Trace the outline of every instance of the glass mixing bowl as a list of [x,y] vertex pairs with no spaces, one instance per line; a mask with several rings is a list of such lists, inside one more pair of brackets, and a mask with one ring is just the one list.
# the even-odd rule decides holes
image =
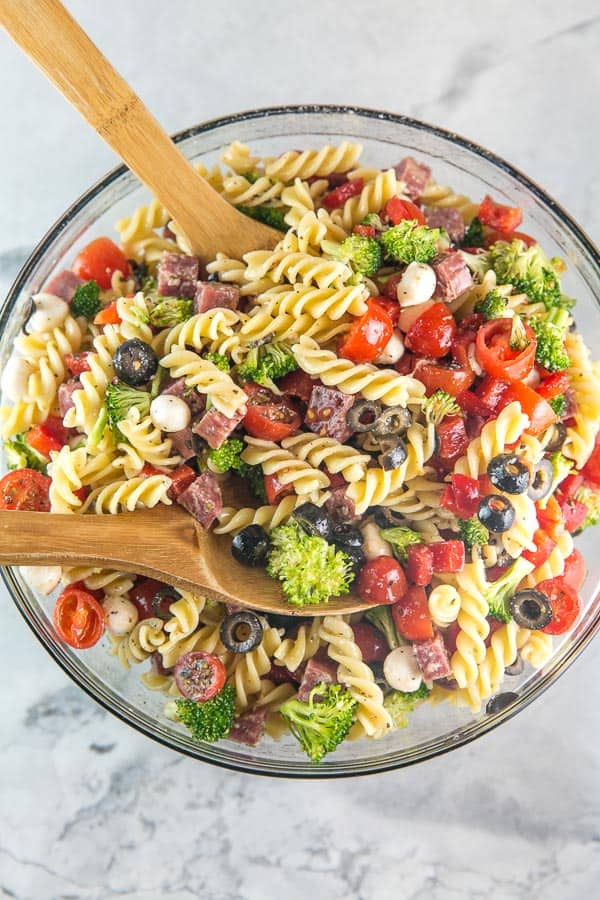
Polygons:
[[[15,568],[3,570],[3,576],[18,608],[34,634],[71,679],[108,710],[152,739],[200,760],[235,769],[260,774],[320,778],[371,773],[406,766],[458,747],[480,736],[516,714],[553,683],[587,645],[600,623],[600,555],[591,553],[596,535],[586,533],[576,541],[586,558],[589,572],[583,591],[585,610],[572,633],[557,639],[553,656],[543,670],[506,678],[504,691],[510,692],[508,705],[497,711],[475,715],[448,705],[420,707],[410,718],[409,726],[380,740],[347,742],[318,766],[309,763],[291,736],[276,742],[266,737],[256,749],[225,741],[213,745],[195,743],[182,728],[163,717],[164,697],[148,690],[139,682],[139,671],[125,671],[107,651],[106,639],[89,651],[75,652],[58,640],[51,626],[52,599],[35,595]],[[329,106],[299,106],[252,111],[194,126],[174,138],[187,157],[215,163],[224,147],[237,138],[263,155],[352,139],[363,143],[365,164],[389,167],[409,153],[430,164],[438,182],[450,184],[456,190],[478,199],[491,192],[496,199],[524,209],[524,229],[537,237],[550,255],[560,254],[570,265],[564,280],[566,293],[577,298],[577,326],[593,349],[600,350],[600,256],[589,239],[561,207],[529,179],[490,152],[456,135],[402,116],[372,110]],[[0,313],[0,365],[4,365],[22,323],[28,300],[55,271],[69,266],[79,248],[95,236],[113,233],[113,223],[149,197],[132,173],[121,166],[101,180],[71,206],[38,245],[17,277]]]

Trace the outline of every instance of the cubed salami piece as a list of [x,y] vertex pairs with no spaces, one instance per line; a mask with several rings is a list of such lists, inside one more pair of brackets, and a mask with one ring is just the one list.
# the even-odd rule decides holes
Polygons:
[[70,304],[77,288],[85,282],[70,270],[65,270],[58,273],[44,286],[43,291],[58,297],[64,300]]
[[434,637],[425,641],[417,641],[413,643],[413,649],[419,666],[426,681],[431,681],[439,679],[452,677],[452,671],[449,660],[448,654],[441,635],[437,633]]
[[177,502],[181,504],[204,528],[209,528],[212,523],[218,516],[222,509],[222,498],[220,486],[215,477],[212,473],[206,472],[201,475],[177,498]]
[[458,250],[435,257],[431,264],[436,274],[437,285],[434,297],[446,301],[453,301],[473,285],[471,273]]
[[58,389],[58,400],[61,417],[64,417],[69,409],[73,408],[75,405],[73,398],[73,393],[82,388],[79,379],[72,379],[61,384]]
[[405,186],[406,194],[413,200],[418,199],[422,194],[431,175],[431,170],[427,165],[417,162],[413,157],[406,157],[394,167],[397,179],[403,182]]
[[330,437],[342,442],[348,439],[353,432],[347,425],[346,417],[347,413],[354,403],[355,399],[353,395],[345,394],[333,388],[329,388],[322,385],[315,385],[312,390],[308,407],[305,416],[305,423],[310,430],[317,434]]
[[256,746],[260,740],[264,732],[267,712],[266,707],[255,709],[236,718],[233,723],[228,737],[231,740],[251,746]]
[[206,405],[205,396],[201,394],[194,388],[187,387],[184,377],[172,381],[162,388],[161,394],[166,394],[178,397],[184,400],[190,408],[192,418],[196,418],[203,413]]
[[217,282],[208,282],[198,281],[196,287],[194,298],[194,310],[196,315],[218,307],[231,309],[233,310],[237,309],[240,295],[238,287],[233,285],[221,284]]
[[180,456],[184,462],[196,455],[194,436],[191,426],[187,427],[178,431],[168,433],[168,437],[172,442],[172,454]]
[[336,683],[337,679],[337,663],[329,658],[324,651],[321,650],[312,658],[307,662],[301,683],[298,690],[298,700],[307,701],[311,691],[315,686],[321,682],[328,684]]
[[434,208],[426,210],[426,224],[431,228],[437,228],[444,229],[448,234],[452,243],[460,243],[464,237],[465,231],[465,225],[461,214],[459,210],[455,208]]
[[354,501],[347,496],[347,486],[343,486],[332,490],[328,498],[325,503],[325,508],[330,518],[334,524],[340,524],[351,521],[356,517]]
[[244,417],[244,412],[237,412],[234,417],[228,417],[218,411],[215,407],[211,407],[193,427],[194,433],[204,439],[212,449],[218,449],[234,430]]
[[172,296],[194,298],[199,272],[199,261],[196,257],[173,253],[165,251],[159,264],[157,273],[158,283],[158,294],[165,296]]

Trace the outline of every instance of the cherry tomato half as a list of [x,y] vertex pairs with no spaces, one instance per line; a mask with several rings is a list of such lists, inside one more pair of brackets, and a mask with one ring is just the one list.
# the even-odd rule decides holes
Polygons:
[[386,309],[374,300],[370,300],[367,304],[368,308],[366,313],[354,322],[339,348],[338,354],[357,363],[372,362],[383,350],[393,335],[393,323]]
[[562,576],[538,583],[535,588],[545,594],[549,601],[552,609],[552,621],[541,630],[547,634],[556,635],[563,634],[573,626],[578,617],[580,610],[579,598],[577,593]]
[[88,361],[89,351],[82,351],[82,352],[70,354],[65,354],[64,360],[67,367],[74,377],[90,370],[90,365]]
[[28,444],[41,455],[49,459],[51,451],[59,451],[67,441],[68,433],[59,417],[50,415],[44,422],[38,425],[34,425],[26,434],[25,439]]
[[585,479],[591,481],[596,485],[600,485],[600,431],[596,438],[595,444],[591,454],[581,472],[584,475]]
[[104,610],[99,601],[89,592],[75,588],[71,585],[64,589],[57,599],[54,607],[53,618],[54,627],[61,639],[70,646],[76,649],[87,649],[95,645],[102,635],[104,630]]
[[204,702],[214,697],[224,686],[226,678],[226,670],[220,659],[212,654],[204,651],[187,653],[179,659],[174,668],[174,675],[177,686],[182,695],[197,702]]
[[407,582],[403,569],[396,560],[388,556],[382,556],[366,563],[362,568],[358,578],[357,591],[361,599],[368,603],[380,605],[397,603],[404,595],[407,589]]
[[121,249],[109,237],[100,237],[88,244],[77,256],[73,265],[73,272],[84,281],[94,280],[103,289],[111,288],[111,279],[115,271],[120,271],[125,279],[129,274],[130,270],[128,262]]
[[468,366],[449,366],[424,360],[416,365],[414,374],[425,386],[427,396],[431,396],[436,390],[442,390],[456,397],[468,390],[474,379],[474,373]]
[[7,473],[0,481],[0,509],[7,510],[18,510],[44,512],[50,512],[49,491],[51,479],[34,470],[23,468]]
[[94,324],[98,325],[119,324],[121,319],[117,309],[117,301],[113,301],[101,309],[94,318]]
[[383,634],[377,629],[365,621],[352,624],[352,628],[355,642],[361,651],[363,661],[367,663],[374,662],[383,662],[389,652],[389,648],[386,640]]
[[414,352],[426,357],[440,358],[446,355],[450,350],[456,330],[456,324],[452,314],[443,302],[435,302],[424,311],[411,326],[406,334],[405,341],[405,346]]
[[420,586],[413,586],[408,589],[401,601],[393,606],[392,613],[395,625],[400,635],[409,640],[428,640],[434,636],[432,620],[428,607],[427,595],[424,588]]
[[543,379],[536,387],[536,392],[545,399],[549,400],[564,393],[569,388],[570,384],[568,375],[564,372],[556,372]]
[[244,384],[244,389],[249,398],[247,412],[243,420],[245,430],[254,437],[278,442],[296,432],[301,424],[301,416],[291,400],[284,396],[277,396],[267,389],[253,383]]
[[475,344],[475,351],[477,360],[484,370],[493,377],[507,381],[519,381],[527,377],[534,365],[537,341],[534,332],[528,325],[524,324],[525,331],[529,344],[522,350],[513,350],[510,346],[510,341],[512,326],[512,318],[501,318],[488,321],[479,329]]

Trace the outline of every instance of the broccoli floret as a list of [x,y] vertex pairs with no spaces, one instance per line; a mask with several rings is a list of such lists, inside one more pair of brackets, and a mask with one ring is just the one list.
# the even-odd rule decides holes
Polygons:
[[407,527],[399,526],[380,530],[381,537],[392,545],[395,554],[400,562],[406,563],[408,554],[408,546],[423,543],[423,537],[417,532]]
[[241,463],[240,457],[245,448],[244,441],[237,438],[229,438],[217,449],[209,449],[207,456],[212,470],[220,473],[224,473],[233,470],[239,470]]
[[566,408],[566,396],[562,393],[550,399],[548,402],[550,406],[557,416],[558,418],[562,418],[565,412]]
[[437,426],[447,416],[458,415],[462,414],[461,408],[454,397],[439,388],[423,403],[423,411],[427,421]]
[[70,305],[70,309],[71,315],[75,317],[82,316],[90,320],[94,318],[100,310],[101,306],[100,297],[100,289],[96,282],[91,280],[77,287]]
[[[104,435],[105,429],[108,423],[108,412],[105,404],[101,407],[100,412],[89,436],[88,442],[90,447],[96,447],[101,441]],[[118,436],[122,441],[124,438],[119,431]]]
[[25,432],[14,435],[11,441],[5,442],[4,446],[6,463],[9,470],[24,468],[28,468],[47,474],[46,468],[48,461],[43,455],[39,453],[27,443]]
[[271,548],[268,559],[267,572],[270,576],[281,581],[283,592],[288,602],[294,605],[303,606],[327,602],[330,597],[341,595],[347,592],[353,577],[352,561],[348,555],[320,537],[307,535],[298,522],[292,521],[277,527],[271,533]]
[[515,314],[512,319],[511,330],[509,342],[509,345],[512,350],[521,351],[525,349],[530,343],[530,339],[528,338],[524,323],[522,319],[519,315]]
[[586,506],[588,510],[586,518],[580,528],[582,530],[590,526],[597,525],[600,521],[600,490],[596,490],[589,486],[584,485],[575,492],[575,499]]
[[389,605],[371,607],[365,614],[365,618],[384,635],[391,650],[400,646],[400,641]]
[[247,481],[253,495],[262,503],[266,503],[267,499],[264,484],[264,477],[261,465],[251,465],[241,461],[237,470],[238,474]]
[[477,280],[481,281],[483,277],[489,270],[491,266],[489,252],[485,251],[484,252],[470,253],[460,249],[460,254],[463,260]]
[[471,222],[466,230],[462,243],[465,247],[482,247],[484,243],[484,232],[483,225],[477,216]]
[[138,409],[141,419],[149,414],[151,401],[151,396],[149,392],[138,390],[122,382],[118,382],[114,384],[109,384],[106,389],[105,404],[107,415],[107,420],[114,432],[118,430],[118,422],[125,418],[132,409]]
[[156,327],[172,327],[187,320],[193,315],[194,307],[194,303],[193,299],[173,297],[160,298],[149,314],[149,323]]
[[419,262],[428,262],[438,254],[437,244],[441,235],[440,229],[419,225],[416,220],[405,220],[383,232],[381,236],[381,243],[386,255],[400,262],[408,264],[414,261]]
[[549,458],[552,465],[553,477],[550,489],[546,495],[545,500],[540,501],[540,505],[544,506],[547,501],[554,493],[563,480],[570,474],[574,466],[573,462],[563,455],[560,451],[556,451]]
[[406,692],[395,690],[388,694],[384,699],[384,707],[389,713],[396,728],[403,728],[407,726],[408,722],[407,714],[414,711],[415,708],[420,705],[429,697],[430,690],[423,682],[418,689],[412,692]]
[[231,368],[230,362],[225,355],[214,352],[208,352],[203,354],[203,358],[213,363],[219,369],[223,371],[229,372]]
[[363,225],[373,227],[379,232],[383,230],[384,226],[382,222],[381,217],[376,213],[369,213],[361,220],[360,224]]
[[508,607],[508,602],[515,592],[518,585],[532,570],[532,564],[520,556],[501,576],[498,580],[491,583],[483,589],[482,594],[489,607],[489,615],[505,623],[510,621],[511,617]]
[[254,207],[246,206],[237,206],[236,208],[247,216],[263,223],[273,228],[284,232],[288,230],[288,226],[285,221],[286,209],[280,207],[258,206]]
[[341,244],[330,241],[323,241],[321,247],[323,251],[334,258],[350,264],[355,272],[367,276],[372,276],[378,271],[382,264],[382,253],[381,246],[376,238],[353,234],[343,240]]
[[566,308],[572,305],[572,301],[562,295],[560,281],[551,262],[538,244],[528,247],[520,239],[515,239],[510,242],[498,241],[491,246],[488,252],[490,266],[494,269],[499,284],[511,284],[516,292],[525,292],[533,302],[542,302],[548,310],[559,305]]
[[486,526],[475,516],[471,518],[458,521],[461,537],[468,549],[478,545],[484,545],[488,543],[489,539],[489,532]]
[[195,740],[213,742],[225,737],[229,734],[235,715],[235,691],[232,685],[226,684],[218,694],[211,699],[203,702],[197,702],[187,698],[177,699],[175,702],[177,717],[188,729]]
[[273,342],[251,349],[243,362],[236,369],[238,376],[245,381],[252,381],[263,386],[277,390],[274,380],[282,377],[288,373],[297,369],[298,365],[290,346],[286,344]]
[[146,273],[142,279],[140,285],[140,290],[146,295],[151,295],[157,293],[157,286],[158,284],[156,276]]
[[285,702],[279,710],[289,726],[290,730],[312,761],[319,762],[328,753],[333,751],[347,736],[353,723],[354,713],[357,703],[348,690],[338,684],[329,684],[319,683],[311,691],[307,702],[291,699]]
[[489,320],[503,317],[507,308],[507,299],[501,295],[497,288],[487,293],[485,297],[476,304],[474,308],[474,312],[482,314],[485,320]]
[[565,334],[561,327],[548,319],[532,318],[529,323],[536,336],[537,341],[536,352],[536,361],[550,372],[561,371],[569,367],[570,363],[569,357],[565,348],[564,340]]

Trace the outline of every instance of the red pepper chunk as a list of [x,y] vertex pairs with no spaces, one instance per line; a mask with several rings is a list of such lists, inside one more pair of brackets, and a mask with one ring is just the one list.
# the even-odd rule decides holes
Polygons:
[[360,194],[364,186],[364,182],[362,178],[356,178],[345,182],[328,193],[323,197],[322,204],[329,210],[343,206],[347,200]]
[[170,499],[175,500],[186,490],[197,477],[197,473],[189,465],[183,464],[170,473],[171,483],[168,490],[168,495]]
[[574,498],[568,499],[558,493],[557,500],[561,510],[566,530],[572,533],[578,530],[585,520],[588,514],[588,508],[582,503]]
[[482,224],[505,234],[512,232],[522,223],[523,216],[521,208],[517,207],[511,207],[497,203],[488,195],[486,195],[479,208],[477,215]]
[[431,545],[421,544],[408,546],[406,573],[408,580],[414,584],[420,586],[425,586],[430,584],[433,576],[433,553]]
[[368,309],[364,315],[354,322],[339,348],[339,355],[358,363],[372,362],[383,350],[393,335],[393,323],[386,309],[374,300],[370,300],[367,305]]
[[464,419],[460,416],[447,416],[436,428],[436,432],[439,443],[438,452],[439,458],[446,461],[454,461],[460,457],[466,450],[469,443],[469,439],[466,431]]
[[581,472],[586,480],[590,481],[595,485],[600,486],[600,431],[596,438],[595,445],[590,456]]
[[449,573],[457,573],[463,570],[465,563],[465,546],[463,542],[459,540],[450,540],[434,543],[429,546],[432,551],[433,561],[433,572],[436,574]]
[[422,586],[413,586],[408,589],[400,601],[392,606],[392,613],[395,625],[400,635],[408,640],[428,640],[434,636],[432,619],[428,607],[427,594]]
[[535,551],[524,550],[522,556],[537,568],[545,563],[549,558],[556,546],[556,542],[542,529],[537,529],[534,535],[533,540],[536,546]]
[[429,306],[425,312],[417,318],[405,335],[405,346],[412,351],[423,356],[431,357],[436,359],[445,356],[450,350],[456,331],[456,324],[452,314],[443,302],[437,302]]
[[398,197],[392,197],[386,204],[382,213],[382,217],[393,225],[397,225],[404,220],[416,220],[419,225],[426,225],[426,220],[424,214],[418,206],[409,200],[405,200]]
[[43,423],[32,427],[26,434],[25,438],[30,447],[49,460],[51,451],[59,451],[66,444],[68,433],[59,417],[50,415]]
[[440,502],[440,506],[447,509],[460,518],[467,519],[476,515],[481,496],[480,487],[478,480],[459,474],[452,474],[451,483],[444,488]]

